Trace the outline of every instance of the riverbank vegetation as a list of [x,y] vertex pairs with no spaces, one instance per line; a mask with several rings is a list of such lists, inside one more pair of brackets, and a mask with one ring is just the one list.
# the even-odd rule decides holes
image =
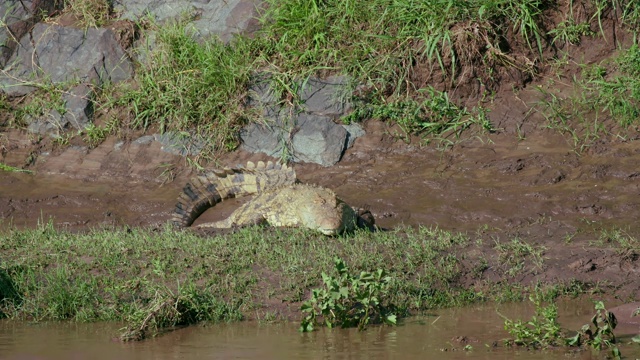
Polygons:
[[[588,290],[590,285],[577,281],[521,284],[514,275],[537,273],[541,264],[520,251],[489,245],[485,248],[480,240],[434,228],[404,229],[374,233],[364,232],[338,237],[327,237],[301,230],[253,227],[226,234],[204,236],[190,231],[130,229],[95,230],[76,234],[56,229],[50,224],[35,229],[6,231],[0,246],[0,313],[3,317],[26,320],[123,321],[128,324],[124,339],[140,339],[174,327],[201,322],[232,321],[251,319],[264,321],[302,319],[301,304],[308,299],[307,307],[323,303],[325,299],[318,295],[313,303],[311,289],[320,286],[324,280],[347,278],[360,284],[367,282],[378,289],[380,304],[386,304],[388,320],[434,308],[457,306],[479,302],[520,300],[531,291],[543,294],[547,300],[563,294],[576,295]],[[335,258],[344,259],[343,266],[349,268],[349,274],[335,273]],[[362,272],[381,276],[378,282],[352,276]],[[483,275],[489,268],[498,278],[490,280]],[[502,261],[507,252],[512,252],[509,263]],[[539,245],[529,243],[530,248],[540,249]]]
[[[239,36],[226,43],[214,38],[199,38],[188,17],[178,21],[159,24],[143,18],[135,26],[141,38],[131,50],[138,60],[135,77],[130,82],[107,86],[95,100],[96,115],[104,120],[91,128],[90,145],[126,128],[176,132],[185,137],[203,136],[206,143],[203,157],[238,147],[238,129],[247,123],[265,121],[245,107],[252,77],[258,75],[269,79],[275,99],[295,112],[300,104],[299,87],[308,77],[342,73],[352,81],[343,98],[354,104],[354,110],[342,121],[349,122],[377,118],[399,126],[406,140],[411,135],[433,138],[456,138],[469,127],[485,132],[500,131],[489,120],[492,99],[500,89],[511,88],[516,92],[536,80],[557,78],[559,84],[573,83],[576,92],[557,91],[553,82],[541,87],[541,102],[527,105],[544,116],[548,126],[566,134],[577,150],[583,150],[600,137],[611,135],[624,137],[628,128],[636,126],[640,107],[635,76],[640,70],[636,39],[640,18],[640,11],[633,0],[564,0],[546,1],[532,0],[460,1],[444,0],[425,2],[407,0],[329,1],[267,1],[259,16],[261,28],[250,37]],[[609,60],[588,65],[580,60],[576,50],[591,40],[605,42],[620,50]],[[92,27],[106,22],[105,8],[96,1],[69,1],[70,11]],[[58,103],[40,104],[52,87],[44,83],[38,95],[19,100],[19,105],[0,99],[0,107],[9,109],[17,118],[29,116],[29,102],[38,102],[36,109],[57,108]],[[609,33],[612,26],[625,32],[632,41],[618,44],[619,34]],[[17,126],[26,126],[28,118],[6,121]]]
[[[209,134],[215,149],[231,149],[237,145],[237,129],[248,121],[261,121],[243,107],[252,74],[261,73],[269,78],[276,100],[295,109],[299,102],[298,86],[309,77],[337,73],[349,75],[352,90],[343,96],[356,106],[344,122],[358,121],[373,117],[398,125],[405,134],[436,137],[457,136],[470,127],[485,131],[496,131],[487,117],[486,104],[505,83],[517,90],[554,66],[559,74],[569,63],[562,64],[572,47],[579,45],[583,39],[600,37],[607,42],[603,22],[620,20],[625,30],[633,32],[640,21],[640,11],[629,1],[551,1],[511,0],[458,2],[446,0],[430,2],[375,0],[377,1],[269,1],[260,18],[261,28],[252,38],[238,37],[226,45],[215,39],[199,41],[186,22],[149,29],[157,32],[157,44],[137,72],[134,89],[125,90],[123,96],[106,100],[107,107],[117,103],[131,107],[134,127],[146,128],[151,126],[185,132]],[[639,70],[635,49],[622,50],[618,64],[599,64],[587,74],[575,78],[576,87],[582,87],[583,93],[569,96],[560,104],[543,100],[549,107],[541,109],[551,127],[571,135],[577,148],[585,148],[594,137],[603,136],[611,130],[604,123],[611,118],[622,131],[635,123],[640,104],[631,75]],[[562,97],[550,90],[548,98]],[[598,98],[594,104],[584,99]],[[463,100],[470,97],[478,101]]]

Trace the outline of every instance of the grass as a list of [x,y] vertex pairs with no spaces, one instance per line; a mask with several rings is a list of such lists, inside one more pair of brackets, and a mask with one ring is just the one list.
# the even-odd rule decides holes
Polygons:
[[614,250],[622,259],[629,259],[640,254],[640,244],[637,239],[624,230],[619,228],[608,228],[600,230],[600,234],[597,240],[591,242],[590,244],[594,246],[610,248]]
[[[469,110],[456,104],[445,90],[472,84],[482,85],[490,91],[500,84],[500,69],[514,70],[530,76],[536,73],[537,63],[545,63],[544,50],[560,43],[578,45],[584,36],[597,36],[592,26],[600,27],[611,10],[621,10],[623,23],[631,28],[639,17],[631,1],[592,1],[568,3],[569,14],[555,28],[541,25],[545,16],[564,3],[535,0],[478,0],[462,2],[442,0],[426,3],[412,0],[338,1],[287,1],[267,1],[266,10],[260,16],[262,27],[252,39],[238,37],[227,45],[213,39],[196,41],[187,23],[176,23],[157,28],[156,46],[143,63],[136,76],[136,88],[124,91],[125,95],[106,102],[106,106],[130,106],[134,119],[130,125],[139,128],[157,127],[160,131],[173,130],[187,135],[204,134],[211,139],[211,153],[237,147],[237,130],[247,122],[262,121],[243,107],[251,77],[256,70],[268,78],[278,101],[298,111],[298,86],[310,77],[338,73],[348,75],[352,81],[347,98],[355,98],[355,111],[343,120],[349,122],[374,117],[399,125],[405,139],[414,134],[437,138],[456,135],[473,126],[486,131],[494,130],[482,106]],[[592,141],[603,133],[598,121],[585,127],[547,113],[551,126],[572,134],[577,144]],[[612,109],[614,117],[627,110],[627,105],[611,102],[625,100],[612,94],[634,84],[600,84],[594,91],[603,95],[602,109]],[[584,19],[574,15],[574,9],[584,5],[589,12]],[[576,118],[576,109],[564,107],[555,111]],[[554,102],[548,102],[548,107],[558,107]],[[624,118],[632,119],[633,114],[627,113]],[[441,83],[436,90],[431,83]],[[606,97],[606,90],[614,97]]]
[[640,50],[637,45],[633,45],[627,49],[621,50],[617,57],[599,64],[584,66],[579,78],[574,79],[574,95],[564,96],[539,88],[543,95],[543,99],[538,103],[537,107],[546,119],[548,123],[548,127],[569,135],[573,146],[580,152],[588,148],[601,137],[613,135],[624,139],[628,129],[636,127],[640,116]]
[[[193,134],[205,134],[212,139],[212,150],[233,149],[237,144],[237,131],[245,122],[258,120],[242,107],[251,75],[256,70],[268,75],[278,99],[295,107],[298,84],[309,76],[336,73],[348,74],[353,80],[353,87],[363,83],[367,89],[362,95],[367,101],[348,121],[371,115],[399,124],[407,134],[423,134],[439,136],[448,133],[458,133],[476,123],[486,130],[492,128],[480,110],[475,117],[451,102],[446,93],[415,81],[418,74],[436,72],[452,86],[465,76],[465,69],[478,68],[493,72],[498,64],[528,68],[502,51],[500,34],[508,31],[507,26],[514,26],[522,42],[541,50],[542,34],[537,23],[544,5],[538,1],[503,0],[494,2],[478,1],[467,2],[439,1],[430,6],[414,1],[345,1],[308,2],[288,1],[269,2],[261,19],[263,27],[253,39],[237,38],[227,45],[213,38],[198,42],[187,24],[179,23],[157,28],[156,46],[137,71],[135,87],[105,102],[103,106],[130,106],[134,120],[131,125],[137,128],[157,127],[161,131],[169,130]],[[481,43],[470,43],[469,38],[477,30],[483,35]],[[489,82],[489,75],[477,74]],[[454,24],[463,24],[457,30]]]
[[97,28],[107,24],[112,14],[112,0],[65,0],[64,3],[65,12],[71,14],[78,19],[78,24],[85,29],[92,27],[93,28]]
[[148,53],[147,61],[137,70],[135,78],[135,87],[113,90],[118,91],[118,95],[107,96],[101,108],[124,106],[132,112],[132,119],[128,125],[134,128],[146,129],[153,127],[162,132],[169,131],[197,134],[206,134],[214,151],[234,149],[237,144],[237,131],[245,123],[247,114],[243,109],[242,104],[251,72],[251,61],[248,57],[249,45],[240,39],[232,45],[226,45],[216,39],[208,40],[201,44],[194,38],[194,29],[182,23],[174,23],[158,29],[156,48]]
[[0,162],[0,171],[11,172],[19,172],[32,173],[32,171],[23,169],[8,165],[5,164]]
[[[243,229],[233,234],[205,237],[186,231],[163,230],[156,232],[139,229],[116,229],[94,230],[84,234],[75,234],[56,230],[49,224],[36,229],[7,231],[0,246],[0,313],[5,317],[35,321],[52,319],[82,321],[125,321],[129,324],[123,339],[136,339],[152,336],[164,330],[203,321],[236,321],[247,317],[270,318],[279,311],[266,305],[276,299],[298,311],[301,303],[309,297],[310,289],[323,283],[321,273],[332,274],[336,257],[347,260],[343,264],[355,273],[375,270],[374,274],[384,274],[383,292],[389,304],[393,304],[397,314],[416,313],[433,308],[457,306],[489,300],[521,299],[528,291],[528,287],[511,283],[483,283],[479,274],[477,286],[462,285],[459,281],[465,273],[479,264],[486,268],[486,258],[465,256],[478,245],[465,236],[431,228],[408,229],[373,233],[363,232],[332,238],[300,230],[277,230],[255,227]],[[489,265],[499,273],[504,273],[492,261]]]
[[513,276],[523,272],[528,261],[531,265],[532,271],[543,270],[544,259],[543,255],[546,248],[543,246],[538,246],[532,245],[524,241],[517,237],[515,237],[509,242],[501,242],[495,241],[495,248],[498,254],[500,263],[504,265],[506,269],[506,273]]

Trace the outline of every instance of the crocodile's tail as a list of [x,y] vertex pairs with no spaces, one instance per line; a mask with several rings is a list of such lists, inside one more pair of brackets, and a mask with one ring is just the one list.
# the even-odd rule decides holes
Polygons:
[[284,164],[274,163],[270,161],[266,163],[259,161],[257,165],[252,162],[248,162],[246,167],[230,168],[215,170],[192,178],[191,182],[187,183],[179,197],[171,220],[174,225],[180,227],[186,227],[192,224],[196,218],[209,208],[226,199],[258,193],[272,188],[296,183],[296,175],[294,169]]

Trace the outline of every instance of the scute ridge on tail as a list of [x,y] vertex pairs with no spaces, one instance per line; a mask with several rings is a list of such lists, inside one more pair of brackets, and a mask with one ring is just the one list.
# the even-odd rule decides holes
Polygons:
[[178,198],[171,221],[175,226],[186,227],[192,224],[195,219],[207,209],[226,199],[260,193],[266,190],[293,184],[297,181],[294,169],[284,164],[258,161],[258,163],[248,162],[246,167],[215,169],[194,177],[186,184]]

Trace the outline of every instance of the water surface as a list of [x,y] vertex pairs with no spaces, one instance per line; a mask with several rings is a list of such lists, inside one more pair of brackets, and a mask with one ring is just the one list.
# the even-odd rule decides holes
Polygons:
[[[504,348],[501,340],[507,337],[500,314],[512,318],[529,319],[534,312],[529,304],[487,305],[437,311],[427,316],[415,317],[396,327],[372,327],[363,333],[353,329],[324,329],[306,334],[298,333],[296,323],[263,324],[252,322],[187,327],[144,342],[122,343],[116,339],[120,325],[111,323],[103,324],[80,324],[65,322],[54,322],[33,324],[11,321],[0,321],[0,358],[16,360],[73,359],[263,359],[486,359],[593,359],[604,358],[605,352],[599,354],[588,351],[572,351],[565,349],[538,351]],[[571,302],[566,300],[560,304],[560,321],[563,327],[576,329],[589,321],[593,307],[590,301]],[[640,356],[640,345],[624,345],[620,348],[626,357],[632,359]],[[471,347],[470,351],[462,350],[467,344]],[[622,336],[627,342],[631,336]]]

